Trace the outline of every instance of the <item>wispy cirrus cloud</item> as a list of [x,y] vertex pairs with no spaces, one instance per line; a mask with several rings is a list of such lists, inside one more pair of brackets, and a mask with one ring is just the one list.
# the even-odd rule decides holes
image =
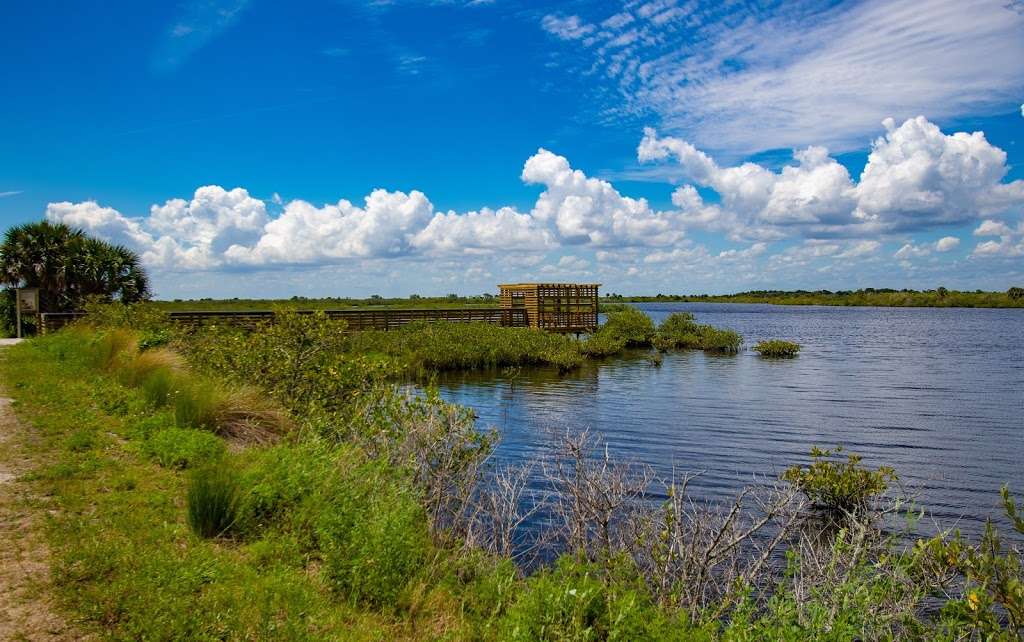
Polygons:
[[13,190],[11,191],[4,191],[0,192],[0,198],[8,197],[18,195],[24,192],[20,190]]
[[156,48],[152,58],[152,67],[159,71],[172,71],[182,64],[192,55],[235,23],[250,3],[250,0],[190,0],[183,4],[179,15],[166,31]]
[[855,3],[786,2],[768,8],[732,3],[694,4],[671,0],[625,1],[617,12],[596,11],[590,20],[544,17],[540,27],[580,48],[580,68],[590,74],[604,76],[617,90],[610,113],[656,114],[666,131],[686,134],[695,144],[740,156],[763,150],[821,144],[838,152],[861,147],[881,119],[890,115],[900,119],[927,112],[935,120],[1010,110],[1019,102],[1024,76],[1024,15],[1002,0],[871,0]]

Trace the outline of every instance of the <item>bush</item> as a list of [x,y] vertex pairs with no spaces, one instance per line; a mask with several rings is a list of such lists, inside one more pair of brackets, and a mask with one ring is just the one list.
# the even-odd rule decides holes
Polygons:
[[695,323],[692,313],[672,313],[659,325],[654,344],[659,350],[680,349],[696,349],[713,352],[736,353],[742,343],[742,337],[734,331]]
[[402,369],[418,374],[444,370],[467,370],[500,368],[514,366],[555,366],[564,371],[578,367],[582,362],[577,342],[569,337],[533,328],[504,328],[485,323],[418,322],[390,331],[364,331],[351,335],[349,342],[350,360],[357,355],[385,355],[391,358],[392,372]]
[[807,468],[796,465],[786,470],[781,478],[794,485],[814,504],[830,513],[858,513],[868,508],[873,500],[887,490],[889,483],[898,479],[893,469],[886,466],[873,470],[859,466],[863,457],[853,454],[848,454],[845,461],[841,460],[842,446],[829,450],[822,450],[815,447],[811,449],[812,464]]
[[168,428],[154,433],[145,441],[143,451],[165,468],[176,468],[180,469],[191,468],[219,459],[224,454],[224,444],[222,440],[209,433],[192,429]]
[[759,353],[762,357],[785,358],[795,357],[801,349],[800,344],[783,340],[772,339],[760,342],[753,347],[753,350]]
[[320,513],[341,510],[351,513],[352,509],[339,495],[351,492],[352,485],[348,480],[355,465],[355,459],[346,448],[332,449],[314,438],[297,444],[284,444],[253,451],[249,462],[242,472],[242,482],[246,490],[240,510],[240,526],[246,534],[252,535],[269,528],[295,533],[304,540],[306,546],[311,548],[315,545],[310,538],[311,525]]
[[203,327],[184,345],[189,361],[201,371],[218,378],[226,375],[239,384],[256,386],[264,390],[280,404],[300,415],[340,409],[348,403],[353,395],[365,390],[387,373],[387,365],[372,359],[347,353],[346,324],[342,321],[332,321],[322,313],[299,315],[294,310],[276,309],[274,323],[264,323],[252,331],[221,325]]
[[209,465],[196,470],[190,480],[187,492],[187,520],[194,533],[203,538],[219,537],[228,533],[237,523],[240,492],[238,475],[231,467],[220,465]]
[[414,496],[400,485],[388,482],[379,476],[366,475],[361,481],[352,480],[349,488],[337,490],[333,510],[321,513],[316,532],[321,547],[325,574],[333,587],[356,603],[376,608],[397,606],[409,583],[420,571],[426,562],[430,546],[426,515]]
[[696,324],[694,314],[687,312],[678,312],[671,314],[660,323],[657,330],[658,334],[664,337],[682,336],[696,333],[698,325]]
[[553,569],[540,571],[529,578],[525,588],[511,607],[502,624],[501,639],[514,640],[694,640],[693,631],[682,622],[673,622],[654,606],[642,584],[636,584],[610,577],[590,565],[563,555]]
[[598,334],[606,334],[615,339],[624,341],[626,346],[635,347],[641,347],[650,346],[656,332],[654,323],[649,316],[637,308],[630,306],[626,306],[621,309],[608,311],[606,323],[599,329]]
[[582,342],[580,348],[581,353],[590,358],[600,358],[617,354],[621,352],[626,346],[626,341],[609,333],[603,332],[597,332]]

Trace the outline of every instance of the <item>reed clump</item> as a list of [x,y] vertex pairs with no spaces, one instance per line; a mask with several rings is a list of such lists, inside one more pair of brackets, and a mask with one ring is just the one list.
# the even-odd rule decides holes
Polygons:
[[188,524],[196,535],[203,538],[214,538],[228,534],[238,521],[239,502],[241,497],[238,475],[231,467],[220,465],[208,465],[196,470],[190,478],[186,496]]
[[93,368],[104,371],[112,371],[122,366],[125,359],[130,358],[137,352],[137,339],[135,333],[129,330],[115,327],[106,330],[96,335],[87,349],[87,359]]
[[197,428],[206,430],[239,443],[267,443],[275,440],[291,429],[291,422],[285,413],[273,404],[264,393],[251,387],[219,384],[201,377],[187,381],[183,381],[173,395],[175,423],[180,428]]
[[156,348],[137,352],[118,371],[119,378],[123,384],[133,387],[138,387],[143,385],[145,381],[159,371],[163,371],[172,374],[181,374],[185,369],[184,361],[178,353],[166,348]]
[[801,345],[797,343],[783,340],[774,339],[762,341],[753,346],[753,350],[759,353],[762,357],[779,358],[791,358],[797,356],[801,349]]

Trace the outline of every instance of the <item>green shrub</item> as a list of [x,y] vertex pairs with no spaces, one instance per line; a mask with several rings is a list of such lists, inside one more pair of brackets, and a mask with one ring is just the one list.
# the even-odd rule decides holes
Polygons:
[[270,529],[296,533],[307,541],[308,546],[313,547],[313,543],[309,541],[311,525],[320,513],[337,510],[353,511],[346,499],[355,488],[348,480],[357,458],[345,447],[333,448],[313,438],[299,443],[278,445],[249,453],[249,461],[242,473],[242,482],[246,491],[240,507],[240,529],[251,535]]
[[617,354],[621,352],[626,346],[626,340],[605,332],[596,332],[581,343],[580,348],[581,353],[590,358],[600,358]]
[[422,508],[413,496],[399,486],[380,488],[368,497],[369,501],[365,506],[354,506],[359,512],[353,515],[325,515],[317,533],[323,546],[324,572],[334,588],[356,603],[378,608],[386,607],[395,608],[399,603],[409,583],[426,563],[430,545],[426,517]]
[[514,366],[555,366],[562,370],[577,368],[582,362],[577,342],[569,337],[533,328],[505,328],[486,323],[419,322],[407,325],[392,331],[364,331],[351,335],[348,347],[350,360],[357,355],[385,355],[390,358],[388,363],[392,374],[402,370],[416,374],[447,370],[493,369]]
[[683,350],[687,349],[698,350],[704,350],[708,352],[723,352],[731,354],[737,352],[744,339],[733,331],[694,323],[693,315],[688,312],[675,312],[667,317],[658,328],[654,342],[654,346],[660,350]]
[[140,332],[139,345],[139,349],[143,351],[149,350],[166,345],[171,341],[172,335],[170,328],[166,327],[159,327],[155,328],[148,328]]
[[237,523],[240,492],[238,473],[227,465],[209,465],[197,469],[190,478],[187,493],[187,520],[194,533],[203,538],[217,537],[228,533]]
[[830,450],[812,449],[810,454],[813,461],[807,469],[795,464],[783,473],[782,479],[794,485],[812,502],[822,509],[834,513],[857,513],[867,508],[872,500],[886,491],[889,484],[897,479],[893,468],[885,466],[872,470],[859,465],[863,457],[853,454],[848,454],[845,461],[841,460],[842,446]]
[[742,343],[742,337],[734,331],[695,323],[693,314],[683,312],[670,314],[659,326],[653,343],[659,350],[680,349],[697,349],[711,352],[736,353]]
[[672,621],[653,605],[643,585],[610,577],[591,565],[563,556],[552,569],[540,571],[531,576],[502,623],[501,639],[558,641],[569,640],[694,640],[694,632],[682,622]]
[[801,349],[800,344],[783,340],[774,339],[762,341],[753,346],[753,350],[759,353],[762,357],[785,358],[795,357]]
[[617,310],[612,310],[607,313],[607,320],[598,332],[609,335],[614,338],[625,342],[626,346],[635,347],[641,347],[650,346],[656,333],[655,325],[649,316],[637,308],[630,306]]
[[170,428],[154,432],[146,441],[143,448],[145,453],[166,468],[192,468],[218,459],[224,454],[224,442],[216,436],[207,432],[191,429]]
[[687,312],[677,312],[671,314],[660,323],[657,329],[658,334],[664,337],[682,336],[696,333],[698,325],[696,324],[694,314]]

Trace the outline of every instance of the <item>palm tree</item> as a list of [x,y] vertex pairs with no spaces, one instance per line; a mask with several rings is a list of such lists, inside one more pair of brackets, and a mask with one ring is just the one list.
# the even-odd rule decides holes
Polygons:
[[80,307],[87,296],[94,296],[131,302],[147,299],[150,295],[148,280],[137,255],[129,249],[87,236],[81,231],[60,223],[44,221],[16,226],[7,230],[0,246],[0,283],[12,287],[36,287],[40,289],[40,306],[47,311],[68,311]]

